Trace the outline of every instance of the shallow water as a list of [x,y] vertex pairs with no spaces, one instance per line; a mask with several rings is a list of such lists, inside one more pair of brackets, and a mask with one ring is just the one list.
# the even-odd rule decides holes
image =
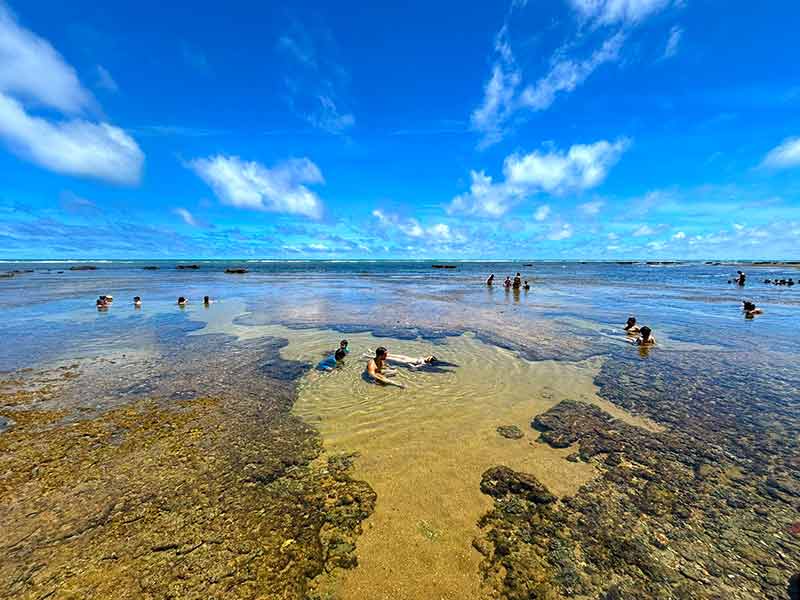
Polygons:
[[[739,266],[690,263],[667,265],[588,263],[459,263],[455,271],[432,271],[428,262],[262,262],[245,264],[252,271],[244,276],[223,274],[226,262],[205,261],[197,271],[176,271],[174,263],[160,262],[158,271],[143,271],[141,262],[98,263],[98,271],[59,272],[69,264],[6,264],[3,268],[35,269],[0,282],[1,334],[0,372],[79,359],[85,362],[85,394],[75,393],[51,407],[105,410],[147,393],[148,385],[124,386],[146,372],[158,373],[157,385],[182,376],[181,362],[193,360],[181,347],[237,361],[225,339],[254,340],[267,337],[289,340],[280,356],[313,366],[347,336],[353,350],[344,367],[330,374],[296,368],[279,377],[292,377],[302,371],[294,412],[319,430],[328,455],[356,452],[355,473],[378,493],[378,502],[357,543],[358,568],[333,575],[322,587],[345,598],[486,597],[472,540],[480,534],[475,523],[493,504],[478,488],[482,472],[498,463],[534,475],[560,498],[599,478],[597,464],[564,460],[574,449],[554,449],[538,441],[530,420],[565,399],[589,402],[656,435],[665,427],[710,433],[709,444],[727,449],[742,464],[755,461],[748,448],[789,432],[795,423],[800,339],[794,333],[800,309],[800,286],[781,288],[763,284],[764,278],[798,276],[793,268],[746,268],[750,279],[744,290],[726,283]],[[437,371],[401,371],[398,377],[408,389],[384,388],[364,381],[361,353],[379,345],[409,355],[434,354],[458,366]],[[620,326],[631,312],[654,329],[659,345],[647,353],[630,346]],[[518,270],[533,283],[531,292],[516,293],[482,285],[489,270],[501,278]],[[217,390],[211,373],[171,385],[195,396]],[[766,313],[757,319],[745,320],[740,309],[741,298],[753,299]],[[114,294],[115,302],[107,312],[97,312],[92,305],[98,294]],[[497,435],[498,425],[517,425],[525,435],[512,441]],[[717,432],[709,406],[717,406],[727,421]],[[112,382],[122,392],[109,397],[97,392]],[[247,385],[226,377],[226,394]],[[135,310],[129,298],[142,295],[144,307]],[[191,299],[183,310],[174,302],[179,294]],[[205,294],[215,299],[207,308],[199,301]]]

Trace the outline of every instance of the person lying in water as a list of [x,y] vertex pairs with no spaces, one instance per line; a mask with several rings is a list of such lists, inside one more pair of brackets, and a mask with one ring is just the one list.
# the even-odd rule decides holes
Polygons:
[[657,344],[651,330],[648,326],[644,326],[639,329],[639,337],[633,342],[637,345],[642,346],[651,346]]
[[335,354],[324,359],[317,365],[318,370],[327,371],[331,371],[335,368],[341,366],[346,356],[346,351],[340,348],[336,350]]
[[436,364],[438,362],[435,356],[431,355],[425,356],[412,357],[404,355],[394,354],[387,354],[386,363],[407,366],[413,369],[418,369],[428,365]]
[[640,328],[636,324],[636,319],[634,316],[630,316],[627,320],[624,329],[628,335],[636,335],[640,333]]
[[403,384],[391,380],[387,377],[396,374],[394,370],[387,368],[386,359],[388,354],[387,349],[383,347],[376,348],[375,357],[370,359],[366,367],[366,373],[369,378],[379,383],[404,388]]
[[753,302],[749,301],[743,301],[743,310],[746,318],[752,318],[757,315],[759,315],[763,313],[762,309],[758,308]]

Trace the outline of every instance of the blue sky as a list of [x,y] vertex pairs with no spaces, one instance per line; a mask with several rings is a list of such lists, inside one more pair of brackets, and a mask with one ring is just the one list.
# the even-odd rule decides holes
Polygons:
[[746,3],[693,0],[514,0],[510,3],[289,3],[117,2],[0,1],[0,258],[610,258],[799,258],[800,231],[800,9],[795,2]]

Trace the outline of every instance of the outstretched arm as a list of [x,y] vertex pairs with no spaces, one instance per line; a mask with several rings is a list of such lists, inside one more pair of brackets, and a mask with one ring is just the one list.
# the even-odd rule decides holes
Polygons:
[[374,360],[370,360],[367,367],[367,371],[370,377],[371,377],[375,380],[385,384],[402,388],[406,387],[403,384],[390,380],[377,370]]

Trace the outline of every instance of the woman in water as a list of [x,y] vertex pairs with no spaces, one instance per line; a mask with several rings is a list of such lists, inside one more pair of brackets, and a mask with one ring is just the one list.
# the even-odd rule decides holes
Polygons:
[[486,285],[488,286],[492,286],[493,285],[494,277],[495,277],[493,273],[492,272],[486,281]]
[[633,316],[629,316],[624,327],[624,329],[628,335],[635,335],[640,332],[640,328],[636,324],[636,318]]
[[509,276],[507,276],[504,282],[504,287],[506,288],[510,288],[512,284],[511,280]]

